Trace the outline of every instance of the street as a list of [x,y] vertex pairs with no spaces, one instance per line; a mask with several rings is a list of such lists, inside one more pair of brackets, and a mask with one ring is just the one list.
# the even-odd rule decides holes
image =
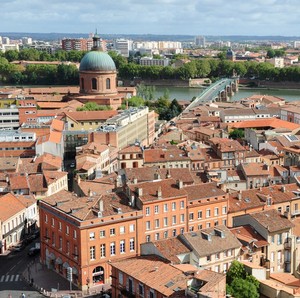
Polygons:
[[[22,292],[26,295],[26,298],[30,297],[33,298],[43,297],[42,295],[32,289],[22,278],[22,274],[26,269],[29,263],[33,261],[38,262],[38,258],[33,257],[29,257],[27,254],[30,247],[34,246],[34,242],[27,246],[22,250],[18,252],[11,252],[7,255],[0,255],[0,297],[7,298],[5,297],[17,298],[21,297]],[[29,269],[34,271],[34,265]]]

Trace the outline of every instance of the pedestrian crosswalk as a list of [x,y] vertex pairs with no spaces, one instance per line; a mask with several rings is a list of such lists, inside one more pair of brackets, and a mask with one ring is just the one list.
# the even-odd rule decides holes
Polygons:
[[20,276],[19,274],[13,275],[14,274],[10,275],[4,275],[0,276],[0,283],[9,282],[16,282],[20,281]]

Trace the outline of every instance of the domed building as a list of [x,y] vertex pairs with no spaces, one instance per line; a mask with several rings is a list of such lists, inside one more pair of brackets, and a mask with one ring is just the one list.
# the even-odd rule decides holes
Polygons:
[[121,106],[123,97],[124,99],[124,94],[119,93],[117,87],[117,72],[115,64],[112,58],[106,53],[102,51],[100,38],[96,33],[93,38],[93,47],[91,51],[85,54],[80,63],[79,72],[80,88],[79,95],[74,98],[84,103],[89,102],[94,102],[100,105],[105,105],[116,109]]

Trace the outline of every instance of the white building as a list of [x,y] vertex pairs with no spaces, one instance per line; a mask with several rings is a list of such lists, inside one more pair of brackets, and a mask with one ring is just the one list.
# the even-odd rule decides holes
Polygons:
[[8,193],[0,197],[0,206],[1,204],[0,213],[0,255],[6,252],[11,246],[15,245],[19,242],[34,229],[35,225],[38,224],[38,211],[37,207],[36,200],[30,196],[19,196]]
[[206,41],[204,36],[196,36],[195,39],[195,46],[205,48],[206,46]]
[[148,57],[144,57],[140,59],[140,65],[149,66],[168,66],[170,64],[170,60],[168,58],[160,59],[156,59]]
[[129,53],[133,48],[133,42],[132,40],[122,39],[116,39],[114,42],[114,47],[116,51],[118,51],[121,55],[125,57],[129,57]]

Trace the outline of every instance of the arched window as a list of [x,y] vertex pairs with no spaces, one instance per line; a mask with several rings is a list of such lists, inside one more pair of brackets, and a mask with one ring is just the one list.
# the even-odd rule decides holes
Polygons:
[[110,84],[110,80],[108,77],[106,80],[106,89],[110,89],[111,88]]
[[84,89],[84,78],[81,78],[81,89]]
[[97,90],[97,79],[96,78],[92,78],[92,88],[93,90]]

